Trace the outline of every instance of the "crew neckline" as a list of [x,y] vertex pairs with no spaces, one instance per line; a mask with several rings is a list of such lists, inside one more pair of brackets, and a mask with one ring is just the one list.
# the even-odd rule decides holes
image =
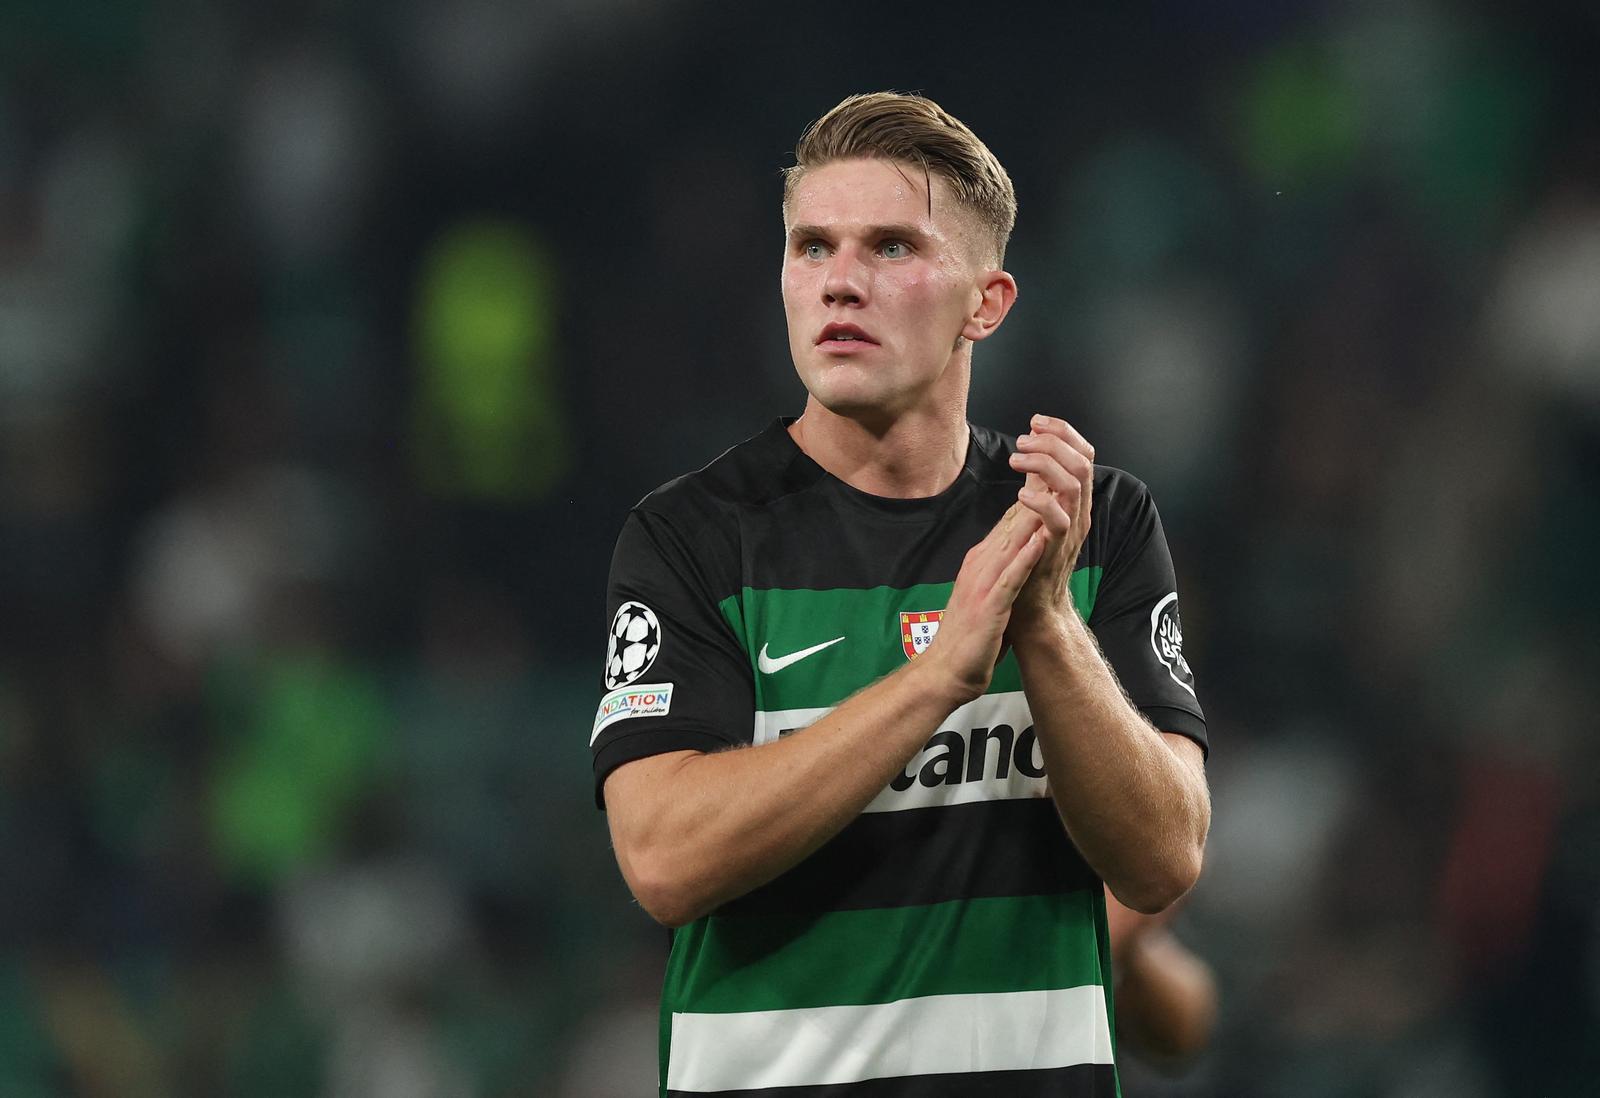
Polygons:
[[888,497],[873,494],[854,487],[826,470],[801,448],[787,430],[799,417],[778,417],[769,428],[779,446],[787,448],[790,455],[790,468],[805,471],[807,480],[814,480],[829,484],[846,500],[874,513],[901,518],[917,518],[939,514],[954,500],[963,495],[982,479],[979,475],[983,454],[973,426],[967,421],[967,447],[961,470],[948,487],[933,495],[920,497]]

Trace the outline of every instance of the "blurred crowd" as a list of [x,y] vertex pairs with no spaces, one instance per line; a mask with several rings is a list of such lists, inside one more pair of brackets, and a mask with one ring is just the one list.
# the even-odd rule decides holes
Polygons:
[[657,985],[668,937],[629,902],[594,805],[585,744],[600,686],[603,587],[612,539],[637,497],[800,406],[777,297],[779,172],[803,124],[854,90],[922,89],[974,126],[1012,172],[1022,208],[1008,263],[1023,291],[1005,331],[976,356],[973,419],[1016,430],[1034,410],[1061,414],[1155,490],[1178,565],[1189,650],[1211,726],[1214,823],[1206,875],[1175,925],[1219,975],[1223,1015],[1214,1048],[1180,1074],[1130,1064],[1128,1094],[1407,1098],[1590,1094],[1600,1065],[1600,741],[1594,736],[1600,536],[1600,18],[1591,4],[1286,3],[994,12],[969,36],[970,8],[937,0],[908,11],[771,14],[690,0],[213,3],[8,0],[0,20],[0,1095],[613,1098],[654,1086]]

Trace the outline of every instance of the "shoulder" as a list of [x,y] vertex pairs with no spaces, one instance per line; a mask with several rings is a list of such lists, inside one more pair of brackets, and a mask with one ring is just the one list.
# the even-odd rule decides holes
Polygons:
[[676,573],[697,578],[699,586],[725,595],[740,585],[742,516],[806,486],[809,464],[795,459],[800,452],[789,437],[782,421],[775,421],[762,432],[731,447],[701,469],[674,478],[647,494],[630,510],[618,541],[617,560],[657,559],[666,562]]
[[761,432],[729,448],[702,468],[671,479],[646,495],[632,508],[634,513],[674,525],[693,524],[725,518],[744,507],[759,506],[803,487],[804,471],[793,458],[798,454],[781,421],[775,421]]
[[1023,476],[1009,467],[1009,456],[1017,450],[1015,436],[992,428],[969,422],[973,443],[973,450],[968,463],[968,470],[984,481],[1004,480],[1021,482]]
[[1134,475],[1119,468],[1097,464],[1095,468],[1095,505],[1097,512],[1103,512],[1109,518],[1130,518],[1148,510],[1153,510],[1154,505],[1150,490],[1146,483]]

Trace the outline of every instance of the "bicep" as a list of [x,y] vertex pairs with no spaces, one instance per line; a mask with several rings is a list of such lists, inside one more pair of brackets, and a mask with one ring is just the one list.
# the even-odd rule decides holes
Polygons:
[[690,760],[705,753],[693,750],[677,750],[643,757],[620,765],[607,776],[603,786],[605,807],[613,843],[620,854],[633,845],[659,815],[663,801],[671,796],[674,776]]

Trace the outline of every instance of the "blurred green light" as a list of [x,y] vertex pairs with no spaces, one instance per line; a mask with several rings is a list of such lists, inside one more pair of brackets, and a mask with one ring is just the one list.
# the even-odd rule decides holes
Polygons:
[[345,828],[347,811],[372,790],[388,725],[387,706],[380,688],[366,676],[318,657],[279,657],[253,682],[241,685],[246,693],[240,700],[247,713],[242,737],[221,761],[214,787],[213,818],[217,859],[230,875],[253,884],[270,885],[294,870],[314,866],[332,853],[334,844]]
[[1365,129],[1358,95],[1325,50],[1312,43],[1290,42],[1266,53],[1247,85],[1239,110],[1246,161],[1263,179],[1280,184],[1304,184],[1342,176],[1350,170],[1357,157]]
[[454,225],[439,238],[422,263],[417,296],[416,341],[419,375],[415,451],[424,485],[433,495],[509,504],[544,497],[566,473],[570,460],[570,430],[557,391],[557,365],[553,360],[553,277],[542,252],[523,227],[509,222],[479,221]]

